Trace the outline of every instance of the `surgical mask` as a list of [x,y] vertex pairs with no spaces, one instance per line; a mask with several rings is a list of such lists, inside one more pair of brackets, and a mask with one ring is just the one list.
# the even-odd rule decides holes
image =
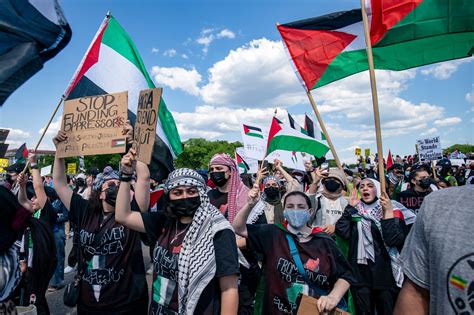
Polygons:
[[225,172],[214,172],[210,173],[210,178],[213,183],[218,187],[222,187],[223,186],[227,183],[228,179],[226,178],[225,177]]
[[270,186],[264,189],[264,192],[268,199],[272,200],[276,199],[280,197],[280,192],[279,188]]
[[189,217],[193,216],[197,209],[200,207],[201,203],[200,196],[185,198],[184,198],[172,200],[168,200],[168,206],[172,213],[179,217]]
[[341,186],[339,182],[335,180],[331,179],[328,179],[323,182],[325,188],[330,192],[336,192]]
[[114,207],[115,207],[116,203],[116,200],[118,192],[119,187],[117,186],[111,186],[105,190],[105,202]]
[[283,213],[284,217],[293,228],[298,229],[302,228],[310,219],[310,214],[308,209],[300,210],[289,209],[285,209]]
[[421,180],[416,181],[418,182],[417,183],[420,187],[424,189],[428,189],[430,186],[432,182],[430,178],[425,178]]
[[408,178],[410,174],[410,172],[408,171],[405,172],[405,177],[407,177]]

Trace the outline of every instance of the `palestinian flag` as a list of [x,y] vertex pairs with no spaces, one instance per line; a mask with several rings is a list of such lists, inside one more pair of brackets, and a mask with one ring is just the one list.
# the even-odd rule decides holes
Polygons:
[[242,168],[244,171],[244,173],[246,173],[248,172],[250,168],[247,162],[236,152],[235,151],[235,156],[236,162],[238,167]]
[[387,158],[386,169],[388,170],[392,167],[393,163],[394,165],[392,155],[390,149],[389,150]]
[[247,136],[255,137],[263,139],[263,134],[261,128],[256,127],[244,124],[243,125],[244,134]]
[[319,128],[307,114],[305,114],[305,127],[304,127],[307,132],[307,135],[313,138],[317,139],[321,141],[326,141],[326,138],[324,134]]
[[329,151],[329,147],[323,143],[300,132],[280,124],[273,118],[269,133],[267,147],[267,155],[276,150],[281,150],[299,152],[304,152],[313,155],[318,158],[323,156]]
[[[371,0],[366,2],[370,26],[370,32],[375,68],[389,70],[402,70],[443,61],[472,56],[474,36],[474,6],[472,0]],[[308,91],[351,75],[368,69],[361,9],[348,10],[277,26],[302,82]]]
[[291,113],[287,112],[288,116],[289,123],[291,128],[301,132],[304,134],[308,134],[306,129],[300,126],[294,119],[290,114]]
[[1,0],[0,5],[0,40],[1,44],[0,53],[0,107],[14,91],[42,68],[45,62],[56,56],[70,41],[72,34],[70,27],[57,0],[30,1],[26,0]]
[[[134,113],[137,107],[140,91],[155,87],[148,73],[137,49],[131,38],[124,30],[113,16],[107,16],[102,23],[89,48],[75,73],[64,94],[65,99],[73,99],[88,96],[128,91],[129,107],[129,119],[134,126],[136,117]],[[157,126],[157,133],[150,168],[151,174],[158,172],[166,179],[167,173],[173,169],[173,161],[182,151],[182,144],[173,117],[162,98],[159,105],[159,118]]]
[[22,144],[15,154],[15,157],[14,157],[16,161],[15,163],[23,163],[25,162],[27,157],[28,157],[28,151],[26,145],[26,143]]

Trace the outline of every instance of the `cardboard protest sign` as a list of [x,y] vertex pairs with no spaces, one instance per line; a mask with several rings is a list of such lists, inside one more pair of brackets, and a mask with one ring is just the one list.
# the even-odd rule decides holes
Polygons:
[[77,172],[77,167],[76,163],[68,163],[67,166],[67,173],[70,174],[76,174]]
[[0,158],[0,172],[5,172],[5,168],[8,167],[8,163],[9,165],[8,161],[9,161],[8,159]]
[[[241,130],[246,157],[257,160],[261,160],[266,151],[268,139],[269,128],[264,126],[250,123],[243,122]],[[305,159],[301,152],[293,152],[281,150],[276,150],[268,155],[265,160],[271,163],[276,159],[281,160],[284,166],[292,169],[305,170],[304,163]],[[306,160],[310,160],[309,156]]]
[[162,88],[154,88],[141,91],[139,96],[138,105],[136,116],[136,120],[134,128],[134,139],[132,147],[136,152],[136,159],[147,164],[148,165],[150,163],[155,139],[156,127],[158,119],[158,113],[159,105],[162,93]]
[[44,176],[51,175],[52,173],[52,165],[47,165],[49,166],[42,167],[40,171],[40,173],[42,177]]
[[[321,314],[319,311],[317,304],[318,299],[316,299],[316,298],[302,294],[297,298],[299,300],[297,312],[297,315],[317,315]],[[324,314],[335,315],[351,315],[350,313],[345,311],[338,308],[334,309],[328,313],[324,313]]]
[[436,160],[442,158],[442,150],[439,136],[435,137],[417,140],[417,145],[419,157],[420,160]]
[[128,92],[123,92],[119,93],[84,97],[77,99],[66,101],[64,105],[61,130],[67,133],[68,139],[57,146],[57,154],[59,158],[80,156],[119,153],[125,152],[126,142],[126,138],[122,133],[123,127],[127,119],[128,97]]

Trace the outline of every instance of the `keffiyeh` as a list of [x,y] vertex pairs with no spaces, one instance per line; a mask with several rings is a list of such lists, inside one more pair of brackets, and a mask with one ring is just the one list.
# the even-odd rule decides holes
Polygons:
[[[383,211],[379,199],[368,205],[361,200],[355,207],[358,212],[357,214],[363,219],[357,222],[358,236],[357,261],[358,264],[368,264],[368,260],[375,262],[376,257],[375,257],[373,237],[371,230],[371,223],[373,222],[379,230],[383,241],[383,235],[380,221],[383,217]],[[399,259],[400,255],[398,249],[395,247],[386,246],[384,242],[384,244],[391,260],[392,273],[395,281],[398,287],[401,287],[403,283],[403,273]],[[380,198],[380,183],[373,179],[369,179],[374,185],[377,191],[377,198]]]
[[8,299],[19,283],[21,279],[21,275],[18,254],[19,247],[16,243],[6,251],[0,254],[0,303]]
[[228,219],[230,223],[232,223],[237,213],[245,204],[247,200],[247,195],[249,191],[249,187],[245,186],[240,177],[235,161],[227,154],[215,154],[211,159],[209,166],[216,165],[224,165],[229,167],[231,171],[230,183],[229,187],[228,196]]
[[206,185],[203,178],[195,171],[187,168],[181,168],[174,171],[170,174],[165,185],[165,192],[167,193],[174,188],[181,186],[191,186],[196,187],[200,195],[201,205],[196,211],[190,226],[186,234],[179,254],[178,263],[178,290],[179,314],[193,314],[202,292],[214,277],[216,270],[215,250],[213,240],[216,233],[222,230],[227,229],[233,230],[230,224],[216,208],[212,206],[206,193]]
[[108,166],[106,167],[105,167],[102,173],[98,174],[96,178],[93,183],[93,190],[100,190],[102,185],[108,180],[119,179],[119,173],[116,171],[111,168],[113,167]]

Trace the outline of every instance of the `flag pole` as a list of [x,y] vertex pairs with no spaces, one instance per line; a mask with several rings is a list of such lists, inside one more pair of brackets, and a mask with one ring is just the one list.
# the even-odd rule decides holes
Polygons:
[[343,171],[343,169],[335,149],[333,145],[330,137],[327,131],[319,111],[312,96],[311,91],[308,90],[307,93],[308,98],[310,102],[314,112],[317,118],[318,122],[321,127],[321,129],[325,136],[328,144],[330,148],[332,154],[336,162],[338,168]]
[[[42,133],[40,138],[37,143],[34,149],[34,152],[36,152],[44,137],[57,112],[65,98],[64,95],[60,98],[60,99],[56,107],[49,120]],[[26,164],[22,172],[23,173],[25,173],[29,165],[29,159],[28,161],[27,159]]]
[[361,4],[361,9],[363,21],[364,30],[366,45],[366,49],[368,62],[372,96],[374,117],[376,137],[377,150],[378,156],[378,176],[380,183],[382,192],[386,192],[385,178],[383,156],[382,136],[381,134],[380,117],[377,92],[375,75],[370,34],[368,19],[365,4],[365,0],[360,0]]

